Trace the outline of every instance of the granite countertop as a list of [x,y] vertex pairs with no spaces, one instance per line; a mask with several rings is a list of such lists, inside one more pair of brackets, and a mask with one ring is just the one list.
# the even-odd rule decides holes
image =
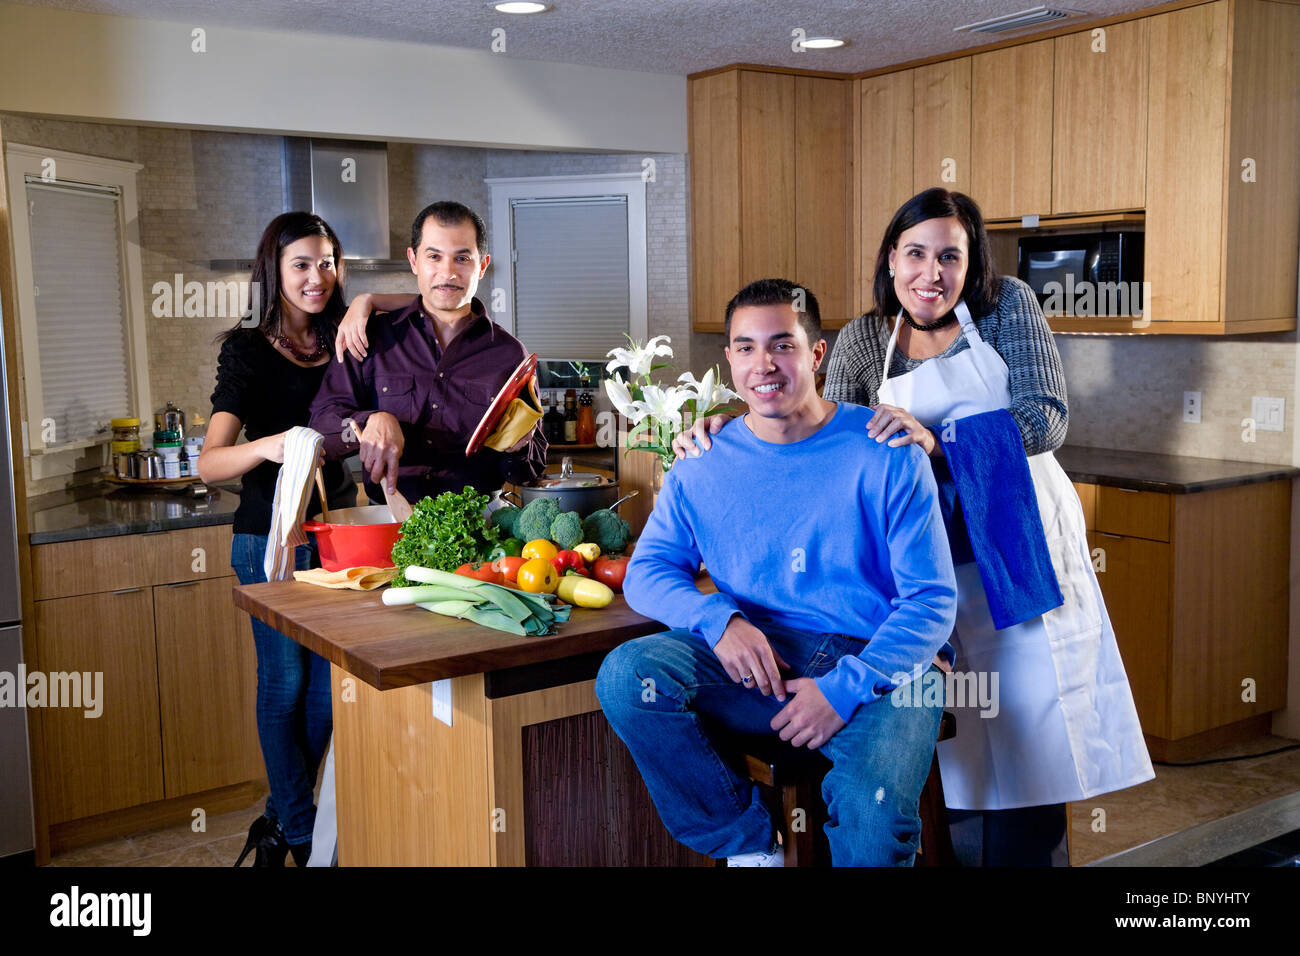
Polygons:
[[1055,451],[1056,459],[1072,481],[1147,491],[1181,494],[1201,492],[1300,476],[1300,469],[1291,466],[1123,451],[1067,445]]
[[27,499],[30,544],[35,545],[129,534],[147,533],[213,525],[231,524],[240,500],[237,486],[209,486],[208,496],[197,498],[161,490],[144,490],[98,482],[94,484]]

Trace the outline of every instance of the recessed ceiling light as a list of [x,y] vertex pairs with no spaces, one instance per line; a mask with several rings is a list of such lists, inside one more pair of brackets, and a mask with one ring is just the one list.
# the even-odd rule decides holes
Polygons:
[[841,47],[845,45],[845,40],[831,37],[811,37],[798,42],[800,47],[807,50],[812,50],[831,49]]
[[523,2],[523,0],[511,0],[511,2],[502,2],[494,4],[494,9],[500,13],[511,14],[531,14],[543,12],[549,8],[548,4],[537,2]]

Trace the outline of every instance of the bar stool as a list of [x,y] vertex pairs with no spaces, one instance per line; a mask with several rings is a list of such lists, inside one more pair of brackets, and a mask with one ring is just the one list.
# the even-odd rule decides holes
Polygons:
[[[773,735],[739,738],[737,770],[746,775],[760,789],[760,794],[781,832],[786,866],[830,866],[831,855],[823,827],[829,818],[821,793],[822,782],[831,765],[829,760],[817,751],[794,747]],[[932,758],[931,767],[919,799],[921,837],[916,866],[954,866],[955,861],[946,813],[939,764],[936,753]],[[953,738],[956,733],[956,717],[946,710],[942,715],[937,741]]]

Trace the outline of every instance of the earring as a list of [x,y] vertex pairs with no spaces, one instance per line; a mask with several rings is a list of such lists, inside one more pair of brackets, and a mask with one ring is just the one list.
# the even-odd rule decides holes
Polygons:
[[889,275],[892,279],[895,275],[895,270],[891,268],[887,271],[889,271]]

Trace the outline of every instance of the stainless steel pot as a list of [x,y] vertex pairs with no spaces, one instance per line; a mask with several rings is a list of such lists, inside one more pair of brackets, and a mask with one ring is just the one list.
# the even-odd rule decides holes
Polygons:
[[164,477],[163,459],[154,451],[141,451],[134,453],[136,473],[133,477],[141,479],[158,479]]
[[562,461],[560,475],[545,475],[534,481],[522,486],[520,490],[521,507],[538,498],[553,498],[562,512],[575,511],[584,518],[595,511],[612,507],[618,499],[618,485],[615,480],[593,473],[573,473],[572,459],[566,456]]

